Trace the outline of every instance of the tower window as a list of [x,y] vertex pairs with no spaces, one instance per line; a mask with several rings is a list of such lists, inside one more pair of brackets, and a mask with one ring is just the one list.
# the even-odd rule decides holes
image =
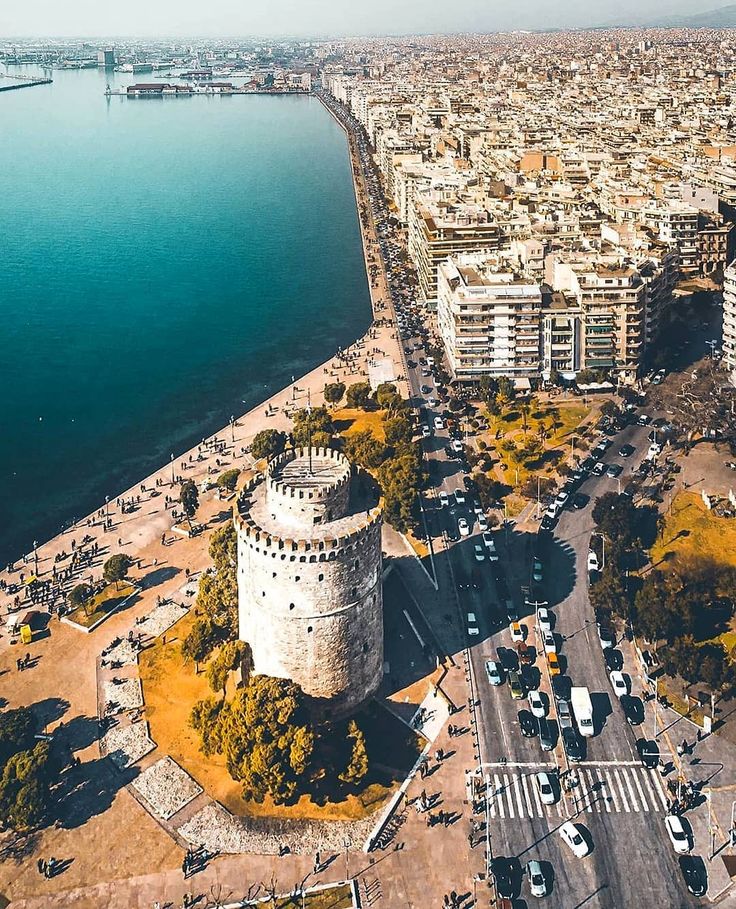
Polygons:
[[318,580],[321,581],[325,580],[324,579],[324,574],[320,573],[318,576]]
[[292,610],[295,608],[295,604],[294,603],[290,603],[289,605],[289,609]]
[[296,575],[294,579],[296,583],[300,581],[300,576]]
[[311,625],[307,627],[307,632],[310,633],[313,631],[313,625],[312,627]]
[[360,564],[358,559],[356,559],[354,563],[354,569],[358,570]]
[[351,595],[354,597],[358,596],[357,595],[358,589],[357,587],[353,587],[351,591]]

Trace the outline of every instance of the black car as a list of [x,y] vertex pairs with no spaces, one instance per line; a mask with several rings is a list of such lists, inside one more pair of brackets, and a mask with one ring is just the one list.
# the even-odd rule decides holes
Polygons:
[[463,484],[465,488],[469,492],[477,492],[477,485],[475,481],[471,478],[467,476],[463,478]]
[[531,712],[525,709],[523,709],[518,711],[518,719],[521,732],[524,737],[533,737],[538,733],[536,721]]
[[495,884],[496,896],[502,899],[513,899],[515,895],[516,891],[514,868],[512,861],[510,859],[502,857],[496,857],[491,862],[490,869]]
[[642,762],[647,769],[657,769],[660,759],[659,745],[653,740],[642,739],[636,741],[637,751]]
[[606,648],[603,652],[605,664],[609,671],[620,671],[623,667],[623,657],[622,652],[614,648]]
[[588,504],[590,500],[590,496],[584,493],[577,493],[574,497],[572,503],[574,508],[579,510],[585,508]]
[[573,762],[580,762],[583,758],[583,747],[577,732],[572,728],[566,728],[562,730],[562,739],[565,752],[569,760]]
[[570,696],[570,691],[573,683],[569,677],[562,675],[551,677],[552,690],[556,698],[565,700],[569,700]]
[[539,532],[543,534],[547,534],[551,533],[555,525],[555,521],[546,514],[542,519],[539,530]]
[[592,457],[587,457],[580,465],[581,469],[588,473],[592,470],[596,463],[596,459]]
[[708,886],[707,871],[705,864],[702,858],[698,856],[689,855],[679,856],[679,863],[682,875],[687,888],[690,893],[698,897],[706,894]]
[[541,747],[543,751],[552,751],[556,743],[556,736],[557,724],[547,718],[536,718]]
[[629,695],[623,695],[620,699],[621,706],[628,723],[631,725],[640,725],[644,720],[644,709],[643,704],[640,698]]
[[624,444],[619,450],[619,454],[623,457],[627,458],[634,454],[635,449],[632,445],[628,444]]
[[517,671],[519,665],[517,653],[510,648],[499,646],[496,651],[498,659],[503,669],[507,671]]

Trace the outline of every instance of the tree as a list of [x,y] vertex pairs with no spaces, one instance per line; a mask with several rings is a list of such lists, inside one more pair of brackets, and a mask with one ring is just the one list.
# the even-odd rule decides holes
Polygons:
[[239,640],[227,642],[222,646],[218,654],[209,664],[207,668],[207,678],[211,688],[215,692],[221,691],[224,701],[226,690],[227,681],[231,672],[237,668],[247,649],[247,644]]
[[287,437],[285,433],[272,429],[265,429],[260,431],[254,436],[250,446],[250,452],[253,458],[257,460],[264,459],[270,460],[284,451]]
[[337,382],[335,383],[329,383],[325,384],[323,394],[326,402],[334,406],[343,398],[346,386],[341,382]]
[[199,673],[199,664],[207,658],[218,642],[220,635],[218,628],[209,617],[194,622],[190,631],[184,639],[181,646],[182,655],[195,663],[195,672]]
[[345,439],[344,452],[350,461],[367,468],[377,468],[386,458],[386,446],[377,440],[370,429],[364,429],[352,434]]
[[375,399],[378,405],[382,408],[394,411],[403,409],[405,402],[397,390],[396,386],[392,383],[387,382],[380,384],[376,390]]
[[595,372],[589,369],[583,369],[578,372],[576,376],[576,383],[578,386],[583,385],[587,386],[596,382],[597,378]]
[[421,465],[416,453],[412,452],[388,459],[378,468],[378,479],[381,486],[384,500],[384,516],[389,525],[403,533],[416,526],[418,514],[418,500],[422,477]]
[[555,386],[560,386],[562,379],[561,375],[558,369],[553,366],[550,370],[549,377],[548,381],[550,385]]
[[130,557],[122,553],[118,553],[109,557],[104,564],[103,569],[103,577],[109,583],[114,583],[116,588],[119,589],[119,582],[125,580],[132,563]]
[[612,614],[627,621],[629,617],[630,602],[620,572],[614,567],[607,565],[596,582],[591,585],[589,592],[590,602],[596,614],[601,613]]
[[515,400],[516,394],[516,389],[513,381],[506,376],[502,376],[497,381],[498,388],[497,401],[502,408],[509,406]]
[[40,742],[31,749],[20,751],[12,755],[5,764],[0,779],[0,825],[19,831],[27,831],[37,827],[46,819],[51,802],[50,789],[50,746],[48,742]]
[[495,425],[497,417],[500,416],[502,409],[497,399],[495,397],[486,402],[486,412],[491,426]]
[[498,390],[498,384],[494,377],[483,375],[479,382],[479,397],[487,406],[492,403],[495,403]]
[[603,416],[610,418],[614,418],[619,416],[621,411],[618,405],[612,400],[608,399],[601,404],[600,411]]
[[401,413],[396,416],[385,419],[383,426],[387,445],[391,446],[395,449],[407,445],[411,445],[414,433],[414,428],[410,419],[406,413]]
[[635,596],[636,628],[648,641],[655,642],[663,639],[672,640],[676,637],[691,630],[690,626],[685,626],[682,617],[673,606],[666,580],[661,572],[651,571]]
[[367,382],[358,382],[348,387],[347,392],[347,405],[352,408],[369,409],[372,403],[371,392],[371,385]]
[[191,727],[200,734],[203,753],[208,756],[218,751],[220,743],[218,736],[219,729],[218,724],[220,710],[223,703],[211,696],[195,703],[191,711],[189,721]]
[[474,475],[474,479],[478,490],[478,495],[482,506],[485,510],[492,508],[497,507],[501,499],[510,491],[509,487],[484,473]]
[[637,510],[632,501],[629,497],[610,492],[596,499],[592,512],[592,517],[600,532],[604,533],[613,546],[620,550],[628,547],[637,538],[638,530],[638,519]]
[[27,707],[20,707],[0,712],[0,767],[4,766],[10,757],[17,752],[29,749],[33,744],[35,734],[37,730],[37,722],[31,710]]
[[81,583],[73,587],[69,593],[68,598],[69,605],[74,609],[82,607],[86,610],[89,603],[93,596],[93,589],[88,583]]
[[179,499],[189,523],[191,529],[191,521],[196,512],[199,502],[199,494],[196,485],[192,479],[184,481],[181,485]]
[[237,692],[232,701],[225,703],[220,710],[214,742],[218,751],[224,755],[229,773],[242,784],[243,798],[260,802],[269,794],[277,805],[294,801],[310,784],[314,771],[312,764],[315,736],[301,689],[293,681],[258,675],[251,677],[249,684]]
[[217,484],[219,488],[231,493],[235,490],[240,472],[239,468],[231,468],[221,473],[217,480]]
[[317,447],[330,444],[334,429],[330,415],[325,406],[308,409],[301,409],[295,412],[293,419],[293,427],[292,436],[295,446],[306,447],[310,445]]
[[350,720],[348,727],[348,736],[353,742],[350,760],[344,771],[339,775],[339,779],[351,786],[356,786],[366,777],[369,767],[364,735],[357,725],[354,720]]

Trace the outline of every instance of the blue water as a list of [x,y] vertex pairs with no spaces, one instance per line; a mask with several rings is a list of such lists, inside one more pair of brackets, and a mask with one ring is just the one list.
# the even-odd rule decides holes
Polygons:
[[98,71],[54,72],[54,85],[0,93],[0,212],[3,226],[0,266],[0,564],[57,531],[63,522],[86,514],[186,448],[315,365],[362,332],[370,322],[370,306],[345,136],[316,99],[293,96],[204,97],[140,100],[102,96],[110,76]]

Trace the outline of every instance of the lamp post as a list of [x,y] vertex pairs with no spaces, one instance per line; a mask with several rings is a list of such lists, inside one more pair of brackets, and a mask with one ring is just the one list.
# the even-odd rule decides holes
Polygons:
[[229,421],[231,429],[231,439],[234,446],[235,440],[234,431],[235,419],[233,415],[231,415]]
[[171,484],[173,488],[175,480],[174,475],[174,454],[172,453],[170,454],[171,470]]
[[34,552],[35,572],[36,576],[38,576],[38,553],[37,549],[38,545],[38,541],[34,540],[33,543]]

